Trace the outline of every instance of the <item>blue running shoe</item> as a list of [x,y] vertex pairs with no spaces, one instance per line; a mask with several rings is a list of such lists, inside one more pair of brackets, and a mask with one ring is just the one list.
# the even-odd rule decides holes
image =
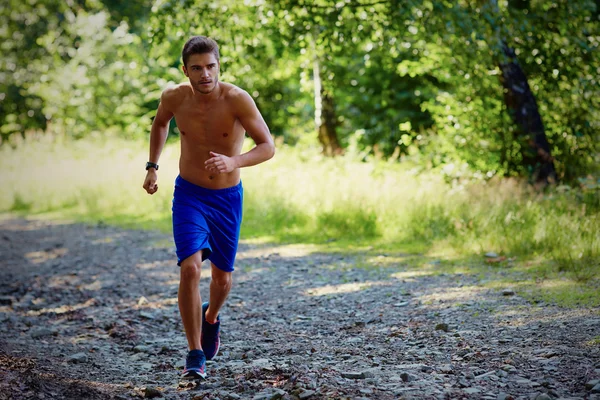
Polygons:
[[205,315],[209,305],[206,301],[202,306],[202,321],[201,344],[203,350],[207,360],[212,360],[218,352],[220,344],[220,316],[217,316],[217,321],[213,324],[208,323],[205,318]]
[[186,365],[184,370],[182,374],[182,378],[190,380],[197,379],[206,379],[206,359],[204,354],[202,350],[198,350],[196,349],[189,352],[186,358]]

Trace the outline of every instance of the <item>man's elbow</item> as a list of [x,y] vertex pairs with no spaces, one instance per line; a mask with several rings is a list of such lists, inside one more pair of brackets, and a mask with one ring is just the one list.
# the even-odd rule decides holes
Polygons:
[[275,154],[275,146],[273,141],[268,141],[267,144],[266,149],[267,147],[266,155],[267,153],[267,160],[273,158],[273,157]]

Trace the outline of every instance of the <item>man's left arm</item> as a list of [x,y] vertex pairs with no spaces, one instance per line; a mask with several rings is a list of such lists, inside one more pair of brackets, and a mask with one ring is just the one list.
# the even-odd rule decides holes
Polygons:
[[237,168],[241,168],[256,165],[268,160],[273,157],[275,150],[274,142],[269,130],[252,97],[245,90],[238,89],[230,100],[237,116],[248,135],[252,138],[256,145],[248,152],[230,157],[218,153],[210,152],[211,158],[205,162],[206,168],[211,171],[219,173],[228,173]]

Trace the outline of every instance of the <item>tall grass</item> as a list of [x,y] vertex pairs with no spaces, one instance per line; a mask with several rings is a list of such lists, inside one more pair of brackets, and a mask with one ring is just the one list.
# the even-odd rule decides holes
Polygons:
[[[600,215],[596,192],[587,192],[583,197],[578,190],[551,190],[541,194],[514,180],[472,184],[449,184],[434,173],[420,174],[396,164],[356,162],[349,157],[328,159],[311,150],[296,150],[283,147],[279,149],[274,159],[264,164],[242,171],[245,196],[243,238],[262,238],[273,241],[327,243],[336,241],[344,246],[382,246],[386,248],[403,248],[409,245],[422,251],[431,250],[467,254],[495,251],[500,254],[534,257],[542,254],[558,268],[584,281],[600,271]],[[147,156],[147,143],[97,139],[77,142],[38,139],[26,141],[15,147],[0,147],[0,212],[18,212],[26,215],[47,214],[93,222],[103,221],[133,227],[169,230],[173,182],[177,174],[179,150],[176,145],[168,145],[161,156],[158,193],[149,197],[141,187],[145,175],[144,166]]]

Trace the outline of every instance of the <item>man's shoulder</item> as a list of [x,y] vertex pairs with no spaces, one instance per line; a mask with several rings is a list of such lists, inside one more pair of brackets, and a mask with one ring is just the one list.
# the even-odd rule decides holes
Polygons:
[[187,83],[176,84],[170,85],[163,90],[161,97],[161,101],[172,102],[178,102],[180,101],[192,92],[191,86]]
[[237,97],[241,95],[247,94],[247,92],[241,88],[233,84],[223,82],[219,82],[221,83],[221,88],[223,91],[224,97],[230,99],[228,98],[233,98]]
[[239,102],[246,102],[251,98],[249,94],[243,89],[235,85],[227,83],[222,83],[222,87],[224,94],[224,98],[228,101],[233,104],[239,104]]

